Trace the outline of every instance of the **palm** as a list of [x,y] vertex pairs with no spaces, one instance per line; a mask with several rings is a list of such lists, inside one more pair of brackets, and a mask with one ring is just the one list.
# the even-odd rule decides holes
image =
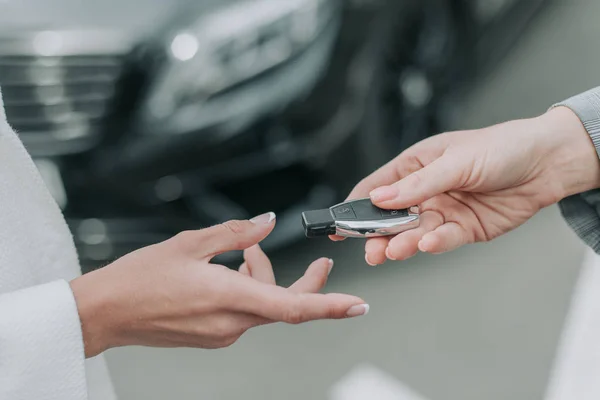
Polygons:
[[[520,226],[535,214],[537,209],[533,203],[515,195],[511,189],[488,193],[472,193],[461,191],[453,191],[436,196],[422,204],[423,217],[423,224],[437,230],[432,225],[436,224],[440,226],[445,223],[455,223],[467,234],[468,242],[481,242],[491,240]],[[433,217],[435,221],[428,221]]]
[[449,251],[468,243],[489,241],[520,226],[540,209],[534,196],[526,197],[516,194],[523,191],[520,187],[483,193],[454,190],[437,195],[421,203],[421,222],[418,228],[404,232],[394,237],[373,238],[368,240],[366,244],[367,262],[371,264],[381,264],[388,258],[395,260],[405,260],[415,255],[419,249],[436,254]]

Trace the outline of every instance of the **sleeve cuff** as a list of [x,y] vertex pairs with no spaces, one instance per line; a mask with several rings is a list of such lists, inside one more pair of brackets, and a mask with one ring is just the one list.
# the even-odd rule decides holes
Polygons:
[[86,400],[87,396],[84,349],[79,317],[73,294],[68,283],[61,280],[13,292],[0,296],[0,398],[9,399]]
[[562,106],[567,107],[573,111],[578,116],[592,140],[597,152],[600,157],[600,87],[597,87],[581,94],[572,97],[562,102],[555,104],[551,108]]
[[[600,211],[597,206],[600,205],[600,191],[595,190],[570,197],[558,202],[562,214],[567,223],[580,238],[597,253],[600,254]],[[564,101],[553,105],[550,109],[561,106],[566,107],[573,111],[578,117],[593,141],[597,153],[600,158],[600,87],[598,87],[572,97]]]
[[594,207],[586,200],[584,194],[569,197],[559,202],[559,207],[562,215],[569,226],[586,245],[593,249],[596,253],[600,254],[600,217]]

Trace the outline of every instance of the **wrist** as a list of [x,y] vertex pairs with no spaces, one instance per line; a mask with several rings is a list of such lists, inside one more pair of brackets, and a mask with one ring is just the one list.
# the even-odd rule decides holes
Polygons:
[[101,271],[96,271],[77,278],[70,282],[70,285],[74,295],[79,315],[86,358],[94,357],[111,348],[116,347],[117,343],[115,339],[117,335],[118,325],[111,317],[113,307],[110,300],[110,296],[107,296],[107,286],[102,283]]
[[545,170],[550,180],[549,184],[554,187],[558,187],[555,202],[562,200],[563,198],[600,187],[600,161],[594,143],[577,115],[569,108],[561,106],[552,109],[538,118],[540,125],[539,135],[544,148]]

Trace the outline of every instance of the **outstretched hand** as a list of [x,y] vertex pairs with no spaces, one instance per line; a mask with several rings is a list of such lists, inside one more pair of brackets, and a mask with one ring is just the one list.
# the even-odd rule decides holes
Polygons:
[[[342,294],[319,294],[327,279],[332,263],[327,259],[320,259],[311,265],[304,276],[288,289],[276,285],[271,263],[257,244],[273,231],[275,223],[274,214],[266,214],[249,221],[232,221],[203,230],[184,232],[165,242],[136,251],[103,268],[76,279],[71,282],[82,324],[86,356],[91,357],[113,347],[129,345],[139,345],[159,347],[184,347],[217,348],[231,345],[245,332],[255,326],[278,322],[296,324],[319,319],[338,319],[361,316],[369,311],[368,305],[360,298]],[[245,249],[245,261],[238,272],[210,262],[212,258],[224,252]]]
[[403,260],[413,256],[419,251],[437,254],[453,250],[466,244],[491,240],[518,227],[543,208],[557,202],[567,196],[600,186],[600,166],[594,145],[576,115],[567,108],[559,107],[537,118],[513,121],[478,130],[453,132],[435,136],[416,144],[358,184],[350,194],[349,199],[369,197],[375,205],[385,209],[396,209],[419,205],[422,213],[420,227],[392,237],[368,239],[366,245],[366,260],[371,265],[383,264],[386,259]]

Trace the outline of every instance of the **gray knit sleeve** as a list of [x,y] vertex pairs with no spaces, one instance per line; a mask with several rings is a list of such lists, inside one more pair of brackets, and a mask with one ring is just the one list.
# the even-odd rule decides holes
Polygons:
[[[600,190],[593,190],[588,192],[583,193],[569,197],[561,201],[559,205],[562,214],[569,225],[581,239],[597,253],[600,254]],[[597,153],[600,155],[600,87],[597,87],[581,94],[577,95],[557,104],[552,107],[564,106],[569,108],[578,116],[591,138],[596,148]]]

